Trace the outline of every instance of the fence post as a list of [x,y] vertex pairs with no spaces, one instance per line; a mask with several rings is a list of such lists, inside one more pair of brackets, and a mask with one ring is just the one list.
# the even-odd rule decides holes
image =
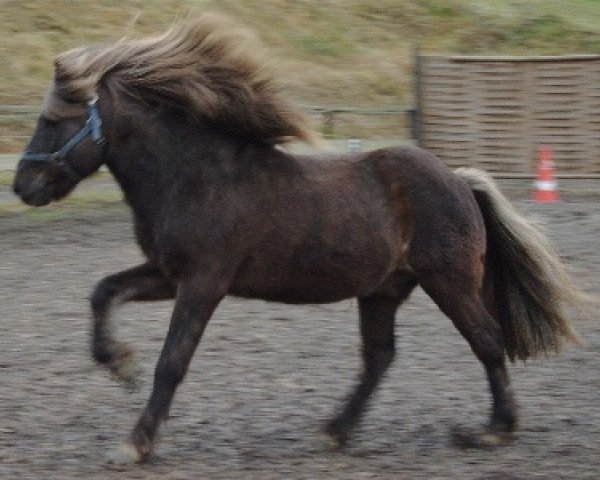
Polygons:
[[334,112],[332,111],[324,111],[323,114],[323,134],[327,137],[331,137],[333,136],[334,128]]
[[411,131],[412,137],[416,140],[416,144],[421,147],[423,146],[422,131],[422,100],[423,96],[422,85],[422,59],[419,44],[414,49],[414,104],[414,108],[411,113]]

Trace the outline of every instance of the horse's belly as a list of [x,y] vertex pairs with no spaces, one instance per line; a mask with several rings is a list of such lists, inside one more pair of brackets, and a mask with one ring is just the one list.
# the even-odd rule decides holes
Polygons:
[[386,254],[370,252],[356,253],[348,251],[323,248],[300,249],[288,258],[282,258],[275,255],[262,261],[254,258],[247,261],[237,276],[230,293],[238,296],[290,303],[325,303],[338,301],[346,298],[363,296],[374,290],[395,270],[393,258]]

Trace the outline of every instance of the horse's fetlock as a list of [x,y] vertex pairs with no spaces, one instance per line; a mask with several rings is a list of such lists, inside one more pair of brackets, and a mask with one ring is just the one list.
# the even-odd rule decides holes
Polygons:
[[350,433],[352,426],[347,420],[339,417],[336,417],[330,421],[325,425],[323,430],[326,435],[334,442],[333,446],[338,447],[342,447],[347,444],[350,437]]
[[103,365],[107,364],[111,362],[113,358],[113,355],[107,347],[99,342],[94,341],[92,345],[92,356],[96,362]]
[[99,364],[108,364],[116,362],[121,358],[131,355],[132,352],[130,348],[126,347],[106,336],[97,334],[93,336],[91,344],[93,357]]
[[505,410],[493,416],[489,425],[489,429],[495,432],[512,433],[517,429],[518,425],[518,416],[514,410]]

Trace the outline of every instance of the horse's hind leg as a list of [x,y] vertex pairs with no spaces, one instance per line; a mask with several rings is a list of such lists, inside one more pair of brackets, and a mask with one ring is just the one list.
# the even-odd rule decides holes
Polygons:
[[92,334],[92,352],[95,359],[100,363],[106,365],[114,376],[132,389],[136,383],[137,370],[132,360],[133,350],[126,345],[114,339],[111,326],[111,313],[118,306],[127,301],[145,301],[170,299],[175,297],[175,288],[156,267],[149,264],[144,264],[106,277],[98,283],[91,297],[91,303],[93,319]]
[[350,433],[360,419],[370,397],[380,382],[385,372],[391,363],[395,355],[395,339],[394,332],[395,314],[399,306],[409,295],[416,284],[416,280],[411,276],[404,277],[398,276],[393,283],[395,288],[384,293],[377,294],[359,299],[360,329],[362,340],[362,347],[363,369],[359,382],[351,394],[347,402],[339,414],[326,425],[325,432],[333,438],[339,445],[343,445],[348,439]]
[[479,293],[478,282],[465,272],[455,275],[448,269],[444,273],[430,274],[418,279],[421,286],[451,320],[462,335],[466,339],[474,353],[484,366],[488,379],[493,402],[490,423],[481,436],[472,431],[467,435],[458,430],[459,434],[455,439],[464,446],[485,446],[509,439],[505,434],[515,431],[517,421],[517,408],[513,396],[506,364],[502,329],[487,310]]

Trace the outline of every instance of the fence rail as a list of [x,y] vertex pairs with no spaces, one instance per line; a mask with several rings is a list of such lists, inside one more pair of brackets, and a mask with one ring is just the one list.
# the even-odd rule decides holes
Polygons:
[[[414,107],[369,107],[363,108],[339,106],[325,106],[306,105],[302,107],[310,116],[319,117],[318,126],[321,132],[327,139],[344,138],[371,138],[407,140],[414,138],[416,113]],[[39,114],[39,106],[23,105],[0,105],[0,153],[8,154],[16,152],[22,148],[22,143],[29,138],[34,126],[34,122]]]
[[27,105],[0,105],[0,154],[4,154],[16,152],[22,148],[22,144],[30,137],[35,120],[39,114],[39,107]]
[[[366,108],[356,107],[324,106],[308,105],[304,105],[301,107],[310,113],[327,115],[344,114],[371,115],[392,115],[396,116],[401,115],[413,115],[415,112],[415,107],[389,107],[385,108],[379,107],[370,107]],[[0,121],[4,118],[14,116],[20,118],[36,118],[39,114],[41,108],[36,106],[10,105],[0,105]]]
[[39,107],[30,106],[24,105],[4,105],[0,104],[0,115],[5,114],[6,112],[10,113],[27,114],[36,115],[39,111]]
[[340,107],[310,106],[303,106],[308,113],[321,116],[321,131],[327,137],[332,138],[336,136],[336,125],[338,125],[339,117],[344,116],[373,116],[388,117],[392,116],[405,120],[405,134],[400,136],[407,139],[415,139],[416,130],[415,123],[417,116],[415,107],[376,108]]
[[39,114],[39,108],[31,106],[7,105],[0,105],[0,122],[13,122],[16,120],[20,121],[23,120],[32,120],[36,118]]
[[[415,116],[414,108],[410,107],[383,108],[371,107],[365,108],[334,106],[325,106],[305,105],[301,107],[311,116],[319,116],[321,131],[327,140],[326,148],[333,152],[339,152],[346,151],[351,148],[347,138],[361,138],[359,149],[366,150],[385,147],[402,143],[412,142],[412,127]],[[21,150],[33,130],[35,121],[39,114],[40,106],[24,105],[0,105],[0,171],[14,170]],[[381,124],[397,124],[403,122],[402,129],[394,128],[388,128],[394,135],[379,135]],[[292,150],[302,153],[310,153],[310,149],[301,145],[293,145]],[[373,120],[367,122],[366,117],[372,118],[379,117],[386,119],[378,124]],[[372,123],[370,132],[366,127]],[[356,120],[353,125],[352,119]]]

